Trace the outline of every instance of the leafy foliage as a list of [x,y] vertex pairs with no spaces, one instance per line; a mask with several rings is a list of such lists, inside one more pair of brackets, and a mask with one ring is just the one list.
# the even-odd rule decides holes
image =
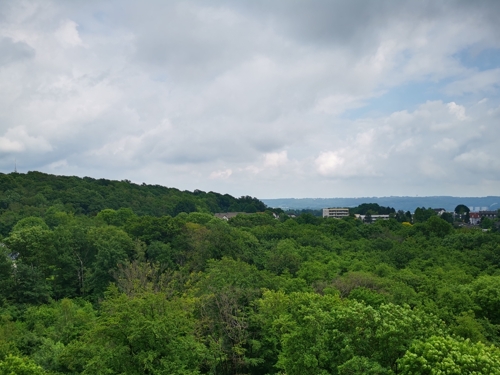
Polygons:
[[[500,317],[500,235],[496,230],[497,218],[488,223],[489,231],[451,225],[450,221],[436,215],[434,210],[421,208],[414,215],[381,206],[361,205],[356,209],[367,214],[390,214],[392,219],[365,223],[352,217],[342,219],[322,218],[306,211],[294,218],[278,210],[270,211],[257,199],[196,191],[191,193],[162,187],[88,178],[60,177],[32,172],[0,176],[0,374],[304,374],[446,374],[499,373]],[[226,222],[212,216],[217,211],[247,212]]]

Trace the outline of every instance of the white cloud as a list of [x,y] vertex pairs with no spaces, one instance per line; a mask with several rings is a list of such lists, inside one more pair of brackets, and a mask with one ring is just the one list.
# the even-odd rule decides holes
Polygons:
[[4,136],[0,137],[0,152],[6,153],[13,152],[39,152],[44,153],[52,150],[50,143],[41,136],[31,136],[24,127],[17,127],[8,129]]
[[6,153],[7,152],[19,152],[24,150],[25,148],[23,144],[17,141],[13,141],[5,137],[0,137],[0,152]]
[[57,40],[64,46],[68,46],[72,47],[82,45],[82,41],[80,38],[77,28],[78,25],[72,20],[66,20],[61,23],[61,26],[56,30],[55,35]]
[[364,106],[362,99],[349,95],[336,94],[338,95],[330,95],[319,100],[315,107],[315,111],[316,111],[332,115],[337,115],[341,114],[347,110],[357,108]]
[[455,102],[451,102],[447,104],[448,109],[451,114],[455,115],[458,120],[462,121],[467,119],[467,117],[465,114],[465,109],[463,106],[459,105],[458,106]]
[[267,167],[278,167],[287,163],[288,162],[287,151],[280,151],[282,152],[267,153],[264,157],[264,166]]
[[337,171],[341,170],[345,164],[345,159],[338,154],[342,152],[329,151],[321,153],[315,161],[317,168],[319,173],[325,176],[331,175],[335,175]]
[[355,139],[350,142],[347,147],[343,147],[334,151],[327,151],[320,153],[318,157],[314,161],[319,174],[328,177],[338,178],[349,177],[359,177],[376,175],[376,165],[374,162],[379,158],[383,158],[383,150],[379,150],[374,143],[374,139],[375,135],[373,129],[369,131],[358,133]]
[[228,179],[232,174],[233,173],[231,169],[227,169],[225,170],[215,171],[210,174],[210,178],[213,179]]

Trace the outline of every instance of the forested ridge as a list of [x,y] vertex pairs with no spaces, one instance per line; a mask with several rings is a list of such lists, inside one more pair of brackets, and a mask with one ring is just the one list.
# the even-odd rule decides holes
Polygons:
[[[365,223],[352,217],[325,220],[306,213],[293,219],[280,212],[278,218],[257,199],[196,191],[192,193],[164,187],[86,178],[53,176],[31,171],[27,174],[0,175],[0,374],[339,374],[500,374],[500,233],[473,228],[456,228],[434,214],[413,224],[394,219]],[[259,211],[225,221],[212,216],[217,211]]]
[[115,181],[104,179],[95,179],[88,177],[81,178],[73,176],[57,176],[33,171],[26,174],[15,173],[7,174],[0,174],[0,233],[4,235],[8,234],[15,222],[24,216],[44,216],[47,210],[62,210],[73,213],[94,216],[103,209],[109,208],[113,209],[128,208],[138,215],[162,216],[167,215],[174,216],[181,212],[189,213],[194,211],[215,213],[228,211],[241,212],[253,212],[264,211],[266,206],[258,199],[247,196],[238,198],[213,192],[205,192],[198,190],[192,192],[179,190],[158,185],[134,184],[127,180]]

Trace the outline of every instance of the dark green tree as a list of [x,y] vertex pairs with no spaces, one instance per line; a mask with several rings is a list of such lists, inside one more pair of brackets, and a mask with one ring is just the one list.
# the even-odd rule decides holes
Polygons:
[[470,209],[466,206],[462,204],[456,206],[454,211],[456,215],[457,220],[458,220],[465,223],[469,223],[469,217]]
[[437,215],[433,209],[431,208],[425,209],[424,207],[420,208],[420,207],[415,210],[413,217],[413,222],[416,223],[422,223],[426,221],[431,217]]

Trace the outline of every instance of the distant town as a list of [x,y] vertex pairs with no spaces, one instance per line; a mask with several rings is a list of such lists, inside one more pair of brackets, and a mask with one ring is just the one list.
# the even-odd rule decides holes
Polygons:
[[[388,220],[391,218],[399,219],[404,216],[410,223],[416,220],[415,215],[420,215],[423,211],[425,216],[429,216],[436,215],[451,223],[455,223],[468,224],[474,226],[478,226],[484,223],[492,224],[497,223],[500,216],[500,210],[488,210],[487,207],[469,207],[462,205],[457,205],[454,211],[447,211],[443,208],[417,208],[414,213],[399,211],[386,214],[379,214],[375,211],[369,209],[363,214],[355,213],[354,216],[361,221],[370,223],[379,220]],[[322,211],[322,217],[327,218],[335,218],[339,219],[353,215],[349,208],[343,207],[335,207],[331,208],[324,208]]]
[[397,210],[414,212],[418,207],[441,207],[448,211],[454,211],[455,207],[462,204],[468,207],[472,213],[473,212],[492,210],[496,211],[500,206],[500,196],[468,197],[440,196],[384,196],[386,197],[328,198],[289,198],[267,199],[259,199],[269,207],[280,208],[285,211],[318,210],[329,207],[342,207],[353,208],[365,203],[375,203],[381,206],[388,207],[393,207]]
[[[289,210],[285,211],[280,208],[269,209],[262,213],[267,213],[277,219],[295,218],[302,215],[307,215],[326,218],[341,219],[351,217],[368,224],[381,220],[386,220],[393,219],[399,222],[404,223],[411,224],[424,222],[434,215],[457,227],[465,226],[478,227],[487,230],[500,227],[500,210],[492,210],[487,207],[469,207],[460,203],[452,210],[447,210],[444,208],[433,208],[417,207],[413,212],[400,210],[396,211],[394,208],[381,206],[376,203],[363,203],[356,207],[331,207],[318,210],[307,209],[299,210]],[[248,215],[251,213],[239,212],[225,212],[213,214],[218,218],[226,221],[235,218],[239,215]]]

